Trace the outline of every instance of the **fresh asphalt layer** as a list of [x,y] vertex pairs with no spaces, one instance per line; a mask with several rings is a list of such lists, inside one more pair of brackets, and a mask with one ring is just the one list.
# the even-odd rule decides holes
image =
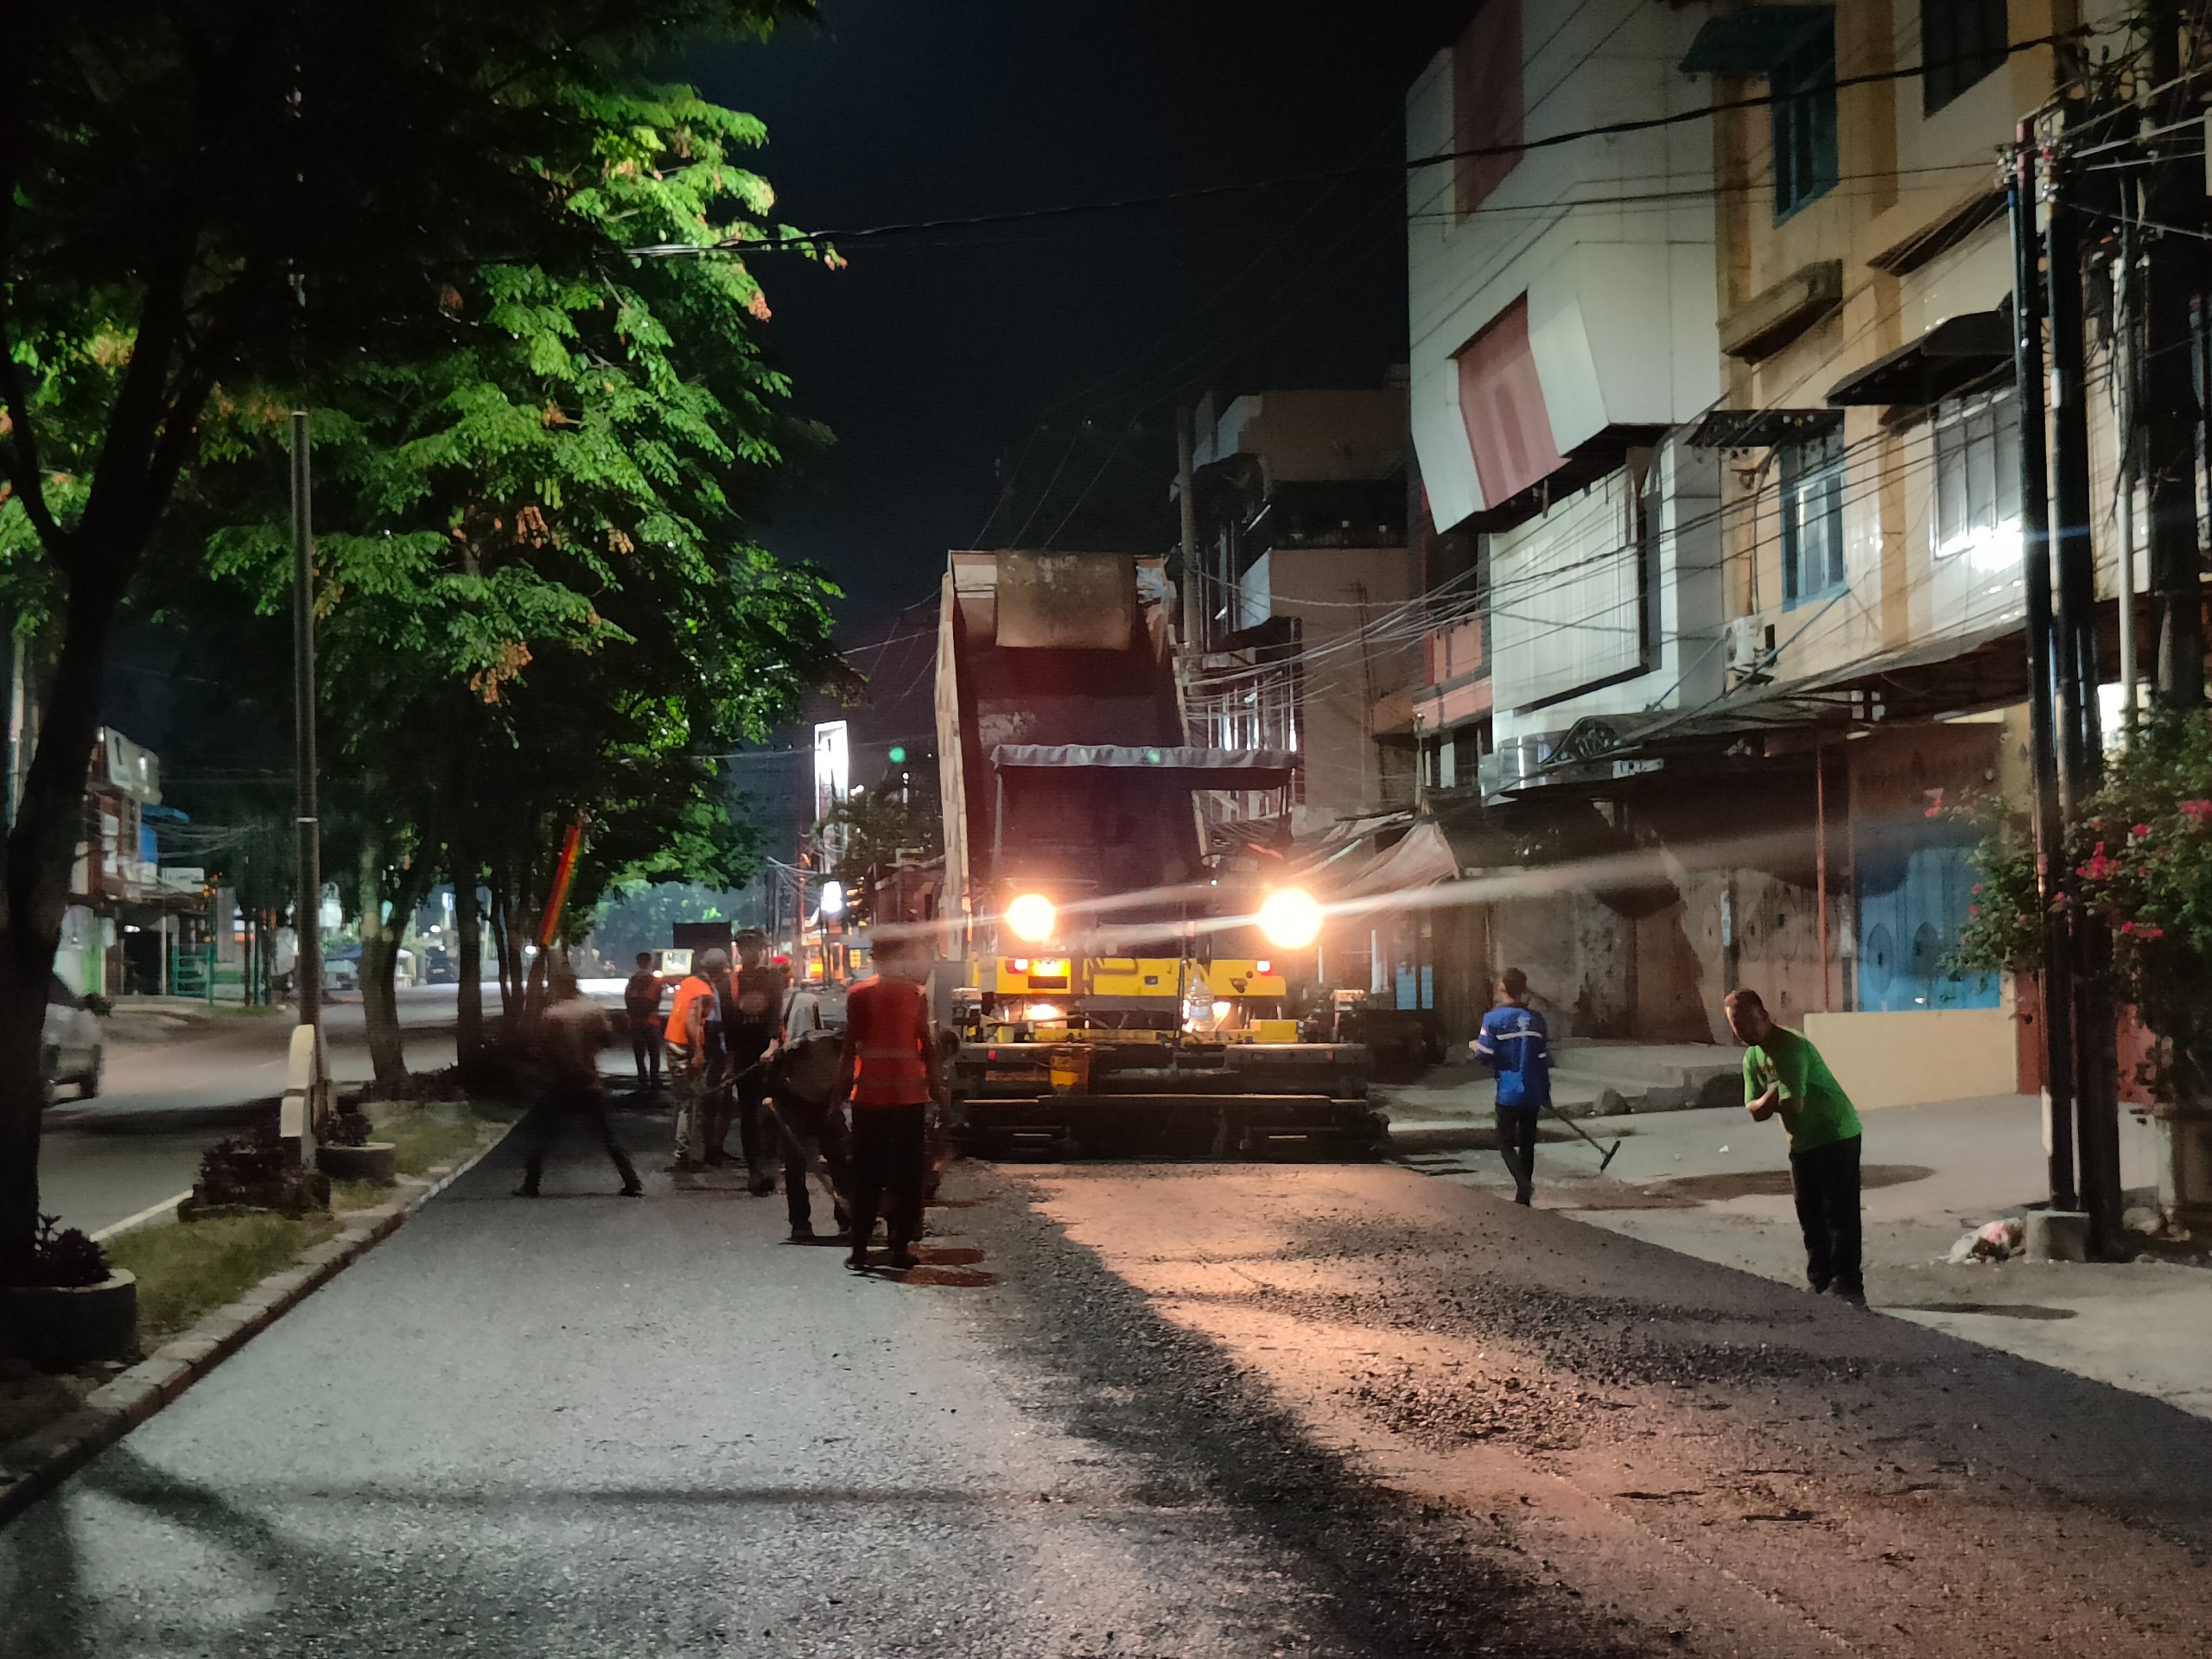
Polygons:
[[[1063,1242],[989,1171],[958,1171],[918,1283],[847,1275],[836,1249],[785,1245],[781,1202],[649,1183],[646,1199],[623,1201],[595,1148],[573,1142],[536,1203],[509,1198],[519,1151],[513,1139],[389,1241],[0,1534],[0,1652],[23,1656],[363,1654],[1355,1655],[1478,1650],[1485,1630],[1540,1631],[1534,1650],[1580,1655],[1618,1649],[1581,1622],[1570,1598],[1507,1566],[1470,1566],[1456,1527],[1368,1489],[1255,1401],[1229,1367],[1149,1315],[1138,1294]],[[659,1122],[624,1112],[620,1131],[664,1160]]]
[[[1016,1656],[1732,1655],[2197,1654],[2212,1609],[2212,1426],[2162,1405],[1479,1192],[1389,1167],[1198,1166],[952,1172],[923,1268],[906,1281],[845,1275],[835,1249],[785,1245],[781,1203],[649,1179],[645,1200],[622,1200],[594,1147],[573,1141],[535,1204],[506,1198],[521,1149],[513,1139],[398,1233],[0,1534],[0,1654],[108,1659],[316,1654]],[[624,1112],[615,1121],[650,1167],[667,1157],[662,1122]]]

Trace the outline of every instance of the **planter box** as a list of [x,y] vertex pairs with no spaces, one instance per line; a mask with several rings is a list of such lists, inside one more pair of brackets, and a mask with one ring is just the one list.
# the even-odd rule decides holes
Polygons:
[[77,1287],[0,1287],[0,1353],[48,1368],[69,1367],[92,1361],[127,1359],[136,1353],[137,1285],[134,1274],[118,1269],[102,1284]]
[[359,1146],[319,1144],[315,1151],[319,1172],[334,1180],[365,1181],[390,1185],[397,1180],[395,1143],[371,1141]]

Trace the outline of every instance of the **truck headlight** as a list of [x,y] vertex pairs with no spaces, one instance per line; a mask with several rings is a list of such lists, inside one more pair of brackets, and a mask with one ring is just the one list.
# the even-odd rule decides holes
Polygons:
[[1273,944],[1282,949],[1299,949],[1313,944],[1321,931],[1324,915],[1318,902],[1302,888],[1290,887],[1274,891],[1263,902],[1255,918],[1262,933]]
[[1019,938],[1034,943],[1041,943],[1052,938],[1057,922],[1057,911],[1052,901],[1041,893],[1027,893],[1015,897],[1007,906],[1003,917],[1006,926]]

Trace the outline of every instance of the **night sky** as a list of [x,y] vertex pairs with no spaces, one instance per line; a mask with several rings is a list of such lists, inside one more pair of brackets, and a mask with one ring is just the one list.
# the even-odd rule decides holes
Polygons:
[[[844,271],[776,254],[756,262],[774,314],[763,344],[794,379],[796,408],[836,433],[829,458],[795,482],[761,537],[779,555],[818,563],[845,587],[839,634],[873,688],[860,707],[813,709],[770,749],[808,747],[804,720],[843,715],[854,722],[855,777],[878,775],[892,741],[928,744],[935,593],[948,548],[1014,544],[1160,553],[1172,543],[1173,411],[1177,404],[1280,385],[1375,385],[1406,353],[1402,107],[1410,81],[1471,11],[1473,0],[1384,0],[1362,7],[1294,0],[824,0],[821,27],[791,26],[769,43],[690,56],[671,67],[714,99],[763,118],[771,140],[755,164],[779,192],[779,218],[809,229],[839,229],[1171,192],[1371,163],[1354,179],[1046,221],[842,242]],[[243,691],[193,680],[174,640],[132,628],[109,677],[110,718],[189,771],[280,782],[282,755],[238,753]],[[802,755],[754,753],[733,765],[733,780],[766,823],[811,817]],[[195,686],[238,717],[201,726]],[[289,741],[282,697],[266,711],[269,743]]]
[[[1173,408],[1201,396],[1293,385],[1374,385],[1406,352],[1402,177],[1387,167],[1347,181],[1049,221],[848,241],[841,273],[774,255],[758,267],[774,311],[769,347],[795,378],[798,406],[836,433],[834,454],[796,488],[763,537],[781,555],[818,562],[846,587],[845,637],[856,643],[909,632],[926,619],[897,620],[900,607],[931,600],[947,548],[1011,543],[1159,552],[1172,537]],[[681,68],[712,98],[762,117],[771,140],[758,165],[779,190],[780,216],[805,228],[845,228],[1185,189],[1402,158],[1404,90],[1471,9],[1468,0],[1392,0],[1365,7],[1251,0],[825,0],[822,29],[791,28],[772,44],[692,59]],[[927,658],[893,644],[863,659],[892,699]]]

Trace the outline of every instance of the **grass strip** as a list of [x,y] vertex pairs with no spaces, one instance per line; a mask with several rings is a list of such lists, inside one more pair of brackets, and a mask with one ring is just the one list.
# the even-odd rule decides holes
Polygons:
[[328,1215],[294,1218],[264,1213],[144,1228],[118,1236],[105,1243],[111,1262],[137,1274],[139,1339],[142,1351],[147,1352],[206,1313],[236,1299],[264,1278],[290,1265],[302,1252],[336,1234],[340,1224]]
[[477,1117],[449,1118],[440,1114],[414,1111],[398,1115],[375,1126],[371,1138],[392,1142],[397,1169],[402,1174],[419,1176],[435,1165],[454,1163],[474,1151],[483,1137],[484,1125]]

